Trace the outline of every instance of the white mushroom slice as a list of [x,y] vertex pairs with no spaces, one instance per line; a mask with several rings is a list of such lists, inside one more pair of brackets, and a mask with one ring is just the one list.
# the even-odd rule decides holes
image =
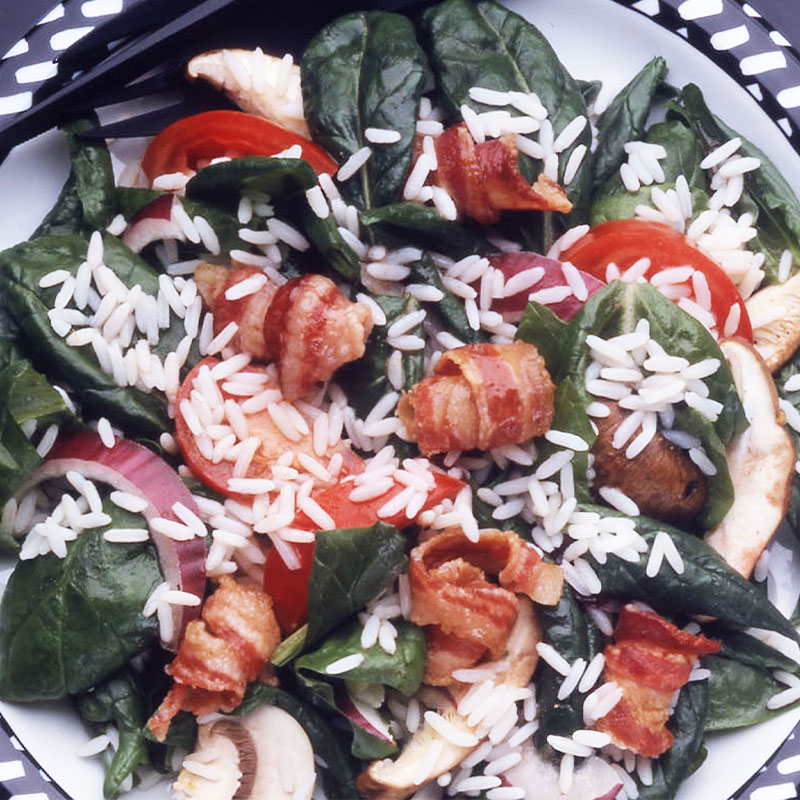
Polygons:
[[559,783],[559,767],[540,755],[529,739],[521,748],[522,760],[502,775],[511,785],[525,789],[525,800],[552,800],[557,797],[561,800],[593,800],[604,797],[620,784],[619,776],[610,764],[597,756],[591,756],[576,764],[570,788],[566,794],[562,794]]
[[800,346],[800,273],[781,284],[777,284],[763,288],[750,297],[745,304],[752,324],[755,348],[764,359],[769,370],[773,372],[782,366]]
[[752,346],[738,339],[730,339],[722,342],[720,346],[730,366],[749,426],[727,449],[727,462],[735,492],[733,504],[720,524],[706,534],[705,541],[722,555],[731,567],[746,577],[750,575],[760,554],[767,545],[784,517],[788,505],[796,456],[791,439],[783,424],[783,412],[779,410],[777,392],[765,363]]
[[[379,800],[403,800],[413,794],[423,783],[427,783],[455,767],[478,746],[461,746],[452,743],[434,729],[429,723],[425,723],[406,744],[396,760],[374,760],[359,777],[357,784],[361,797]],[[538,660],[536,645],[541,639],[541,629],[531,601],[518,595],[519,602],[516,619],[510,635],[504,660],[508,661],[510,666],[504,673],[500,673],[498,684],[524,687],[529,684]],[[460,731],[475,735],[479,742],[486,734],[467,724],[466,720],[453,709],[439,710],[440,715]],[[425,775],[418,775],[432,746],[441,746],[440,753]]]
[[315,781],[315,768],[313,750],[304,729],[290,714],[276,707],[265,705],[240,718],[228,717],[198,726],[198,749],[185,760],[182,770],[172,787],[179,798],[180,793],[195,800],[311,800]]
[[259,49],[252,51],[238,49],[210,51],[192,58],[187,67],[187,74],[192,79],[202,78],[216,88],[223,90],[237,106],[244,111],[261,116],[306,138],[311,137],[304,117],[300,68],[288,60],[266,55]]

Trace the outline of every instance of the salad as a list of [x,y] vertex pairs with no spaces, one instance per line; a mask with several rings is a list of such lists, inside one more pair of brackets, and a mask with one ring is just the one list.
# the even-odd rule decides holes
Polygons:
[[698,86],[672,86],[665,59],[655,56],[603,109],[599,83],[573,80],[541,33],[523,18],[489,0],[444,0],[415,18],[368,10],[336,19],[310,41],[299,65],[280,55],[229,49],[199,54],[187,64],[187,77],[213,83],[240,107],[186,118],[166,128],[115,177],[107,147],[81,138],[92,118],[65,124],[72,169],[58,201],[29,241],[0,253],[1,545],[15,565],[0,605],[0,698],[17,704],[69,698],[89,732],[80,755],[104,759],[106,798],[137,788],[175,798],[484,798],[491,800],[670,798],[702,761],[715,732],[757,724],[800,702],[800,641],[793,622],[773,604],[781,547],[767,548],[779,526],[797,531],[798,313],[800,205],[775,164],[709,108]]

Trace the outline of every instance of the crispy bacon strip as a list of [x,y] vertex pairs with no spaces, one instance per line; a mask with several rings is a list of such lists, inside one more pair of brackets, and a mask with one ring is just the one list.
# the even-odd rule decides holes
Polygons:
[[267,356],[264,338],[264,320],[278,287],[268,280],[264,286],[254,293],[237,300],[227,300],[225,294],[228,289],[246,279],[264,273],[256,267],[248,265],[242,265],[229,269],[221,265],[201,264],[195,271],[194,276],[200,294],[205,304],[213,313],[215,335],[219,333],[230,323],[235,322],[239,327],[230,344],[241,352],[248,353],[258,360],[265,360]]
[[239,584],[229,576],[223,576],[219,587],[204,604],[201,620],[190,621],[175,659],[166,669],[176,682],[148,723],[152,734],[161,741],[166,737],[172,718],[182,709],[200,715],[218,711],[230,712],[241,703],[247,684],[256,679],[280,640],[280,632],[269,595],[256,587]]
[[518,341],[511,344],[472,344],[446,352],[436,365],[433,375],[424,379],[400,399],[397,412],[411,438],[418,443],[420,450],[426,455],[453,450],[488,449],[516,443],[541,434],[549,429],[554,413],[554,387],[543,359],[533,345]]
[[518,170],[518,153],[515,136],[510,135],[476,144],[464,123],[460,123],[445,130],[436,140],[435,146],[438,165],[434,180],[436,184],[446,189],[460,212],[483,224],[494,224],[499,220],[500,212],[506,210],[553,210],[566,213],[573,208],[562,187],[542,174],[533,185],[529,184]]
[[621,611],[615,634],[615,643],[605,647],[605,680],[617,683],[623,690],[623,697],[610,713],[596,723],[597,729],[609,733],[614,743],[647,757],[657,757],[671,747],[674,737],[665,726],[669,716],[669,707],[675,692],[687,683],[693,667],[700,655],[719,652],[721,644],[717,641],[682,631],[655,612],[642,610],[633,605],[626,605]]
[[339,367],[362,356],[373,325],[371,313],[363,304],[349,302],[330,279],[320,275],[310,274],[288,281],[276,293],[264,322],[264,337],[268,357],[277,359],[282,393],[287,400],[292,401],[303,396],[318,382],[328,380]]
[[[458,667],[468,666],[465,656],[471,642],[475,664],[482,654],[477,654],[477,645],[489,651],[490,658],[501,657],[516,615],[517,603],[516,592],[523,593],[540,603],[557,604],[563,583],[553,580],[560,568],[554,565],[543,572],[538,554],[511,531],[483,530],[479,542],[471,542],[460,530],[452,529],[432,537],[412,550],[410,561],[411,619],[415,624],[438,626],[432,637],[436,661],[430,668],[438,674],[437,664],[452,658],[458,660]],[[547,576],[540,586],[535,578],[538,574]],[[495,577],[499,585],[488,578]]]
[[453,683],[453,671],[474,666],[484,655],[487,649],[480,641],[468,639],[445,633],[439,626],[431,625],[426,628],[427,644],[423,683],[438,686],[447,686]]

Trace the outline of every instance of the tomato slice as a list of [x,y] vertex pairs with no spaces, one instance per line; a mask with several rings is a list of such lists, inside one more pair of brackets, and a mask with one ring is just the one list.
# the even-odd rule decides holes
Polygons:
[[[528,302],[529,295],[540,290],[557,287],[567,287],[568,283],[563,271],[561,262],[532,252],[507,252],[489,256],[491,266],[502,271],[506,282],[515,275],[530,269],[539,268],[544,270],[542,277],[533,285],[519,291],[508,297],[492,299],[491,309],[503,314],[507,321],[515,322],[520,319]],[[563,320],[570,320],[583,305],[586,300],[580,300],[572,294],[559,302],[547,303],[547,307]],[[587,298],[607,284],[604,280],[582,270],[578,271],[587,289]]]
[[[275,613],[284,635],[289,635],[307,620],[307,587],[313,561],[314,542],[292,544],[300,563],[299,569],[290,570],[274,546],[267,552],[264,570],[264,588],[271,596]],[[312,495],[318,504],[332,516],[337,527],[344,528],[369,526],[379,521],[377,513],[381,507],[405,488],[398,484],[380,497],[360,503],[355,503],[348,498],[354,487],[348,483],[340,483],[316,492]],[[453,499],[465,484],[461,481],[444,474],[434,473],[435,485],[428,495],[423,510],[432,508],[448,498]],[[402,529],[414,523],[402,512],[379,520]],[[293,527],[307,530],[316,530],[317,526],[301,511],[293,521]]]
[[[688,241],[684,235],[667,225],[657,222],[630,219],[608,221],[593,227],[573,245],[561,253],[560,258],[601,279],[605,279],[607,265],[613,262],[622,272],[643,257],[649,258],[652,264],[644,275],[649,279],[668,267],[691,266],[705,276],[711,295],[711,312],[717,321],[716,330],[722,335],[733,306],[739,306],[739,320],[735,330],[729,333],[753,342],[752,328],[744,302],[732,281],[722,269]],[[687,287],[689,298],[697,302],[691,278],[680,284]]]
[[[177,395],[175,411],[176,438],[185,462],[195,477],[219,493],[248,503],[252,502],[252,496],[238,495],[228,489],[228,481],[233,475],[234,462],[222,460],[217,463],[203,455],[181,409],[182,402],[190,399],[195,379],[204,365],[212,368],[221,363],[217,358],[207,357],[196,364],[183,381]],[[264,410],[246,416],[250,436],[261,438],[261,445],[253,458],[247,473],[246,478],[270,478],[272,466],[287,449],[314,455],[310,437],[295,443],[288,440],[274,423],[268,412]],[[363,471],[363,462],[344,442],[340,442],[329,453],[340,452],[343,458],[342,475]],[[265,372],[266,368],[259,365],[249,365],[243,372]],[[234,397],[220,390],[224,399]]]
[[294,145],[301,145],[302,157],[318,174],[324,172],[334,174],[338,168],[336,163],[320,148],[308,140],[263,118],[239,111],[218,110],[205,112],[178,120],[159,133],[147,148],[142,161],[142,169],[151,181],[158,176],[177,172],[188,173],[194,171],[211,159],[225,156],[233,158],[251,155],[270,156],[283,151]]

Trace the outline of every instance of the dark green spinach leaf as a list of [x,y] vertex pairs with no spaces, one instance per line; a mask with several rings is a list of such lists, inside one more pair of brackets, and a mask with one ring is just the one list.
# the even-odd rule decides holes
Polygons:
[[302,86],[306,117],[313,137],[340,163],[369,143],[364,138],[365,129],[372,127],[396,131],[401,135],[398,143],[373,145],[371,157],[358,175],[343,184],[342,191],[360,208],[384,206],[398,201],[411,162],[419,100],[429,72],[425,55],[417,42],[413,27],[404,16],[377,11],[354,12],[339,18],[322,29],[308,44],[302,59]]
[[529,302],[519,323],[516,338],[535,346],[540,354],[544,358],[547,368],[554,380],[559,380],[565,371],[563,365],[564,360],[567,323],[561,319],[549,308],[536,302]]

